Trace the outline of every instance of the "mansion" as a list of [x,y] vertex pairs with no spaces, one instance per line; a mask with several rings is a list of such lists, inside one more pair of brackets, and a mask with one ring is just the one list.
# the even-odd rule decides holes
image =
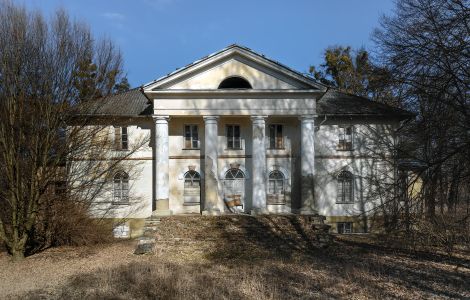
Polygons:
[[106,98],[92,114],[109,121],[110,131],[115,140],[116,151],[128,151],[139,137],[149,136],[148,143],[127,158],[133,164],[132,171],[125,168],[115,174],[111,188],[101,196],[95,212],[105,209],[109,218],[144,219],[154,215],[187,214],[200,214],[215,215],[228,213],[251,214],[320,214],[340,232],[361,232],[367,230],[367,225],[359,223],[355,216],[366,216],[381,200],[373,182],[394,180],[391,146],[394,142],[394,134],[403,121],[413,116],[409,112],[353,95],[342,93],[275,61],[244,47],[232,45],[138,88]]

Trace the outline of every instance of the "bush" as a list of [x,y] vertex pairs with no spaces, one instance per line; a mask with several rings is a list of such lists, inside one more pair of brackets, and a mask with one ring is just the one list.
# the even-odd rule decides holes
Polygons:
[[69,199],[63,199],[56,197],[52,197],[43,204],[28,241],[28,255],[46,248],[60,246],[77,246],[88,245],[111,242],[113,240],[111,224],[102,219],[90,218],[88,211],[88,206]]

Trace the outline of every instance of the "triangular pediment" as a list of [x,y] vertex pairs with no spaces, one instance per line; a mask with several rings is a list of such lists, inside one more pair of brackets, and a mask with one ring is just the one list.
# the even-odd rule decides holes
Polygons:
[[156,80],[144,86],[144,90],[148,91],[165,89],[184,90],[208,90],[217,89],[220,83],[225,79],[231,77],[241,77],[248,81],[254,90],[270,90],[277,89],[282,90],[305,89],[324,90],[323,86],[317,83],[312,79],[301,74],[283,65],[254,52],[249,49],[234,45],[193,63],[166,76]]

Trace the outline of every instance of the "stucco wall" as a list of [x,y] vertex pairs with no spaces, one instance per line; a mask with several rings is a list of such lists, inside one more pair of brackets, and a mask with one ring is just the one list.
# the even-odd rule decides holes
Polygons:
[[[319,213],[328,216],[345,216],[366,213],[378,203],[371,187],[370,178],[381,172],[388,172],[387,178],[394,175],[389,163],[378,156],[376,152],[386,155],[378,146],[374,146],[374,132],[380,127],[379,131],[387,130],[387,139],[391,142],[390,133],[395,125],[377,121],[317,120],[316,124],[321,126],[316,129],[315,148],[316,153],[315,166],[315,201]],[[188,166],[194,166],[204,179],[203,163],[204,147],[204,122],[202,117],[172,117],[169,122],[170,188],[170,209],[176,214],[201,212],[201,205],[188,205],[184,205],[184,175],[188,170]],[[266,147],[268,172],[277,169],[284,173],[286,180],[286,205],[267,205],[270,212],[291,212],[299,208],[299,160],[300,143],[299,120],[295,117],[267,117],[266,122]],[[153,173],[152,146],[154,142],[153,138],[124,162],[123,169],[128,165],[130,178],[130,195],[131,200],[129,205],[112,205],[112,180],[94,207],[94,214],[99,215],[106,211],[107,216],[118,218],[144,218],[151,215],[153,198]],[[251,172],[252,168],[251,159],[252,154],[251,149],[252,129],[251,120],[247,117],[220,117],[218,121],[218,171],[219,179],[223,180],[226,171],[230,168],[230,164],[239,164],[246,175],[245,188],[245,211],[250,212],[252,200]],[[354,204],[336,204],[336,176],[343,168],[354,174]],[[354,151],[341,151],[337,150],[338,138],[338,124],[354,124]],[[225,130],[227,124],[237,124],[241,126],[242,150],[231,150],[225,148],[227,144]],[[184,149],[184,124],[197,124],[199,128],[200,149]],[[284,149],[269,150],[269,124],[283,124]],[[154,125],[152,120],[148,120],[138,125],[129,125],[129,138],[130,144],[150,133]],[[201,188],[201,204],[204,198],[204,184]]]

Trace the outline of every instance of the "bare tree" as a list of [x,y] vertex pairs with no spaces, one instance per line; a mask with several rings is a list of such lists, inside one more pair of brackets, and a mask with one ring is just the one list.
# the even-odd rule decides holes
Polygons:
[[427,228],[427,232],[460,232],[460,237],[469,236],[469,224],[470,146],[470,2],[466,0],[399,0],[394,15],[382,19],[381,26],[374,34],[374,39],[378,48],[378,62],[391,73],[390,82],[403,105],[417,114],[416,120],[407,124],[403,129],[398,154],[402,157],[412,158],[424,166],[418,173],[420,180],[420,192],[414,193],[413,199],[404,199],[400,218],[406,215],[405,228],[409,233],[412,229]]
[[[114,91],[116,83],[123,82],[122,59],[119,51],[110,40],[95,40],[87,26],[78,22],[72,22],[64,11],[59,11],[48,21],[38,12],[29,12],[8,2],[0,2],[0,169],[3,173],[0,177],[0,239],[4,242],[9,253],[16,259],[24,257],[28,241],[32,238],[40,214],[46,211],[51,199],[50,189],[60,181],[65,183],[66,191],[61,198],[88,206],[103,187],[110,172],[130,154],[132,150],[116,157],[110,157],[109,150],[112,145],[108,133],[110,127],[91,123],[92,119],[85,117],[77,118],[72,112],[89,107],[96,97],[105,97]],[[135,143],[137,149],[144,141]]]

